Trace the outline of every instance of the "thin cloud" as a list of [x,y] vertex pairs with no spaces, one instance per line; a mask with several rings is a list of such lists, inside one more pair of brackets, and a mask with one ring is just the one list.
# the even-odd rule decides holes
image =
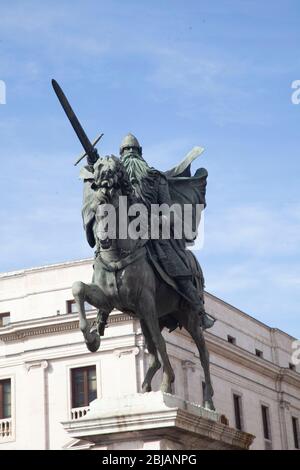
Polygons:
[[208,253],[212,252],[215,254],[242,254],[264,258],[285,256],[299,254],[300,240],[300,227],[299,206],[288,205],[281,207],[268,208],[263,206],[257,206],[244,204],[236,207],[222,207],[212,214],[207,212],[205,222],[205,251]]
[[205,268],[206,290],[230,303],[263,322],[272,327],[281,329],[296,337],[300,337],[299,310],[298,306],[300,301],[300,289],[298,288],[300,279],[300,270],[297,264],[275,262],[267,264],[256,259],[250,260],[244,259],[239,263],[231,264],[233,263],[220,258],[219,263],[211,264],[205,264]]

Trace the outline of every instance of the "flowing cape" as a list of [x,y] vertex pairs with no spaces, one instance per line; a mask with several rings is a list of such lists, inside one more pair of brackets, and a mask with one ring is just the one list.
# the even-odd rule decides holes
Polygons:
[[164,173],[167,178],[171,200],[173,204],[180,204],[182,208],[182,212],[184,215],[184,205],[189,204],[192,210],[192,227],[186,227],[185,234],[185,238],[187,242],[192,242],[196,237],[197,231],[200,221],[201,212],[196,212],[197,205],[201,205],[203,210],[206,206],[206,192],[207,178],[208,174],[206,169],[202,168],[197,170],[194,176],[191,176],[191,163],[203,153],[204,149],[200,147],[194,147],[178,165],[170,170]]

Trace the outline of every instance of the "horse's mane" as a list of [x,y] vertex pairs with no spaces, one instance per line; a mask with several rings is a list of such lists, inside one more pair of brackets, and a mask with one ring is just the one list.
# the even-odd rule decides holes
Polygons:
[[120,159],[113,155],[109,155],[111,156],[102,157],[98,159],[94,166],[94,170],[95,182],[98,186],[101,175],[101,172],[107,161],[113,161],[114,164],[113,169],[114,173],[117,177],[117,182],[115,187],[121,190],[121,194],[128,197],[129,204],[132,204],[138,201],[132,184],[130,181],[128,174],[123,164]]

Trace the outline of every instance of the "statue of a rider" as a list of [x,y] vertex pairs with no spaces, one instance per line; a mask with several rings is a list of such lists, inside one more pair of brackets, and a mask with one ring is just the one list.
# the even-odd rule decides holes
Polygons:
[[[195,194],[195,188],[189,190],[189,184],[193,178],[186,176],[189,172],[190,160],[186,161],[186,168],[182,164],[179,170],[181,173],[177,174],[174,170],[169,172],[172,176],[168,177],[168,173],[165,174],[149,166],[142,156],[142,148],[134,135],[128,133],[123,140],[120,147],[120,157],[122,162],[125,167],[137,194],[148,207],[152,204],[166,204],[170,206],[175,203],[183,203],[180,199],[180,193],[184,193],[186,203],[189,199],[189,191],[194,194],[191,198],[190,203],[194,203]],[[189,301],[192,307],[197,310],[201,318],[201,322],[203,329],[213,326],[214,322],[204,311],[204,302],[203,293],[200,297],[193,281],[193,273],[190,266],[190,260],[186,246],[186,241],[184,237],[180,239],[169,238],[169,239],[150,240],[150,245],[149,249],[156,258],[163,269],[175,282],[178,289],[185,299]],[[197,203],[205,205],[205,192],[207,173],[203,168],[199,176],[196,176],[196,189],[198,189],[198,194],[196,193]],[[204,279],[202,279],[202,284],[204,288]],[[186,184],[182,185],[184,179]],[[180,183],[179,188],[177,183]],[[195,181],[193,183],[195,187]]]
[[[195,156],[188,157],[179,165],[168,172],[163,173],[149,166],[142,156],[142,148],[134,135],[128,133],[123,140],[120,147],[120,159],[126,169],[131,182],[133,186],[138,200],[142,201],[151,212],[151,204],[166,204],[170,206],[175,203],[183,204],[188,203],[193,205],[200,204],[205,205],[205,195],[207,172],[203,168],[197,171],[193,178],[190,174],[190,165]],[[209,328],[214,325],[214,320],[205,313],[204,306],[204,278],[200,279],[202,295],[199,295],[191,265],[191,253],[186,248],[186,238],[176,239],[172,237],[168,239],[150,239],[147,244],[148,254],[154,265],[160,269],[160,276],[167,280],[171,278],[183,300],[199,313],[200,323],[203,329]],[[81,177],[84,182],[83,219],[88,241],[91,246],[95,245],[93,234],[94,213],[91,209],[91,193],[90,189],[92,182],[93,166],[98,158],[96,154],[88,157],[88,165],[81,170]],[[169,319],[168,327],[172,330],[181,325]]]
[[[78,308],[80,328],[89,351],[96,352],[99,348],[109,314],[115,308],[126,312],[139,320],[151,359],[142,386],[142,392],[152,391],[151,381],[163,363],[162,392],[171,393],[175,376],[161,331],[166,326],[171,331],[177,327],[184,327],[194,341],[198,351],[205,378],[205,386],[203,396],[205,407],[214,410],[213,395],[209,366],[209,356],[202,330],[212,327],[214,320],[204,310],[204,281],[201,268],[195,256],[186,246],[196,238],[199,219],[198,208],[205,205],[207,171],[199,168],[193,177],[190,172],[191,162],[204,150],[196,146],[179,165],[164,173],[148,166],[142,155],[142,149],[136,138],[130,134],[125,137],[120,147],[120,159],[114,156],[100,159],[95,146],[99,136],[94,143],[90,141],[59,84],[53,78],[52,86],[85,152],[76,163],[87,155],[87,165],[81,169],[80,175],[84,183],[84,195],[82,212],[84,227],[89,245],[96,249],[92,282],[87,284],[81,281],[73,282],[72,292]],[[85,310],[86,301],[98,309],[97,325],[90,325]],[[106,233],[106,226],[118,218],[118,231]],[[137,205],[143,216],[140,220],[131,214]],[[123,213],[122,203],[124,196],[129,205],[129,212]],[[170,228],[168,237],[164,237],[165,221]],[[187,225],[185,214],[186,207],[190,213]],[[152,225],[154,220],[158,227],[158,236]],[[177,229],[183,225],[184,230],[179,237]],[[123,237],[123,228],[128,229],[127,236]],[[112,214],[107,221],[105,212]],[[167,217],[164,210],[167,206],[169,210]],[[183,207],[184,218],[179,217]],[[158,211],[153,219],[153,209]],[[179,209],[171,212],[175,205]],[[142,230],[134,229],[139,226]],[[150,216],[150,230],[148,221]]]

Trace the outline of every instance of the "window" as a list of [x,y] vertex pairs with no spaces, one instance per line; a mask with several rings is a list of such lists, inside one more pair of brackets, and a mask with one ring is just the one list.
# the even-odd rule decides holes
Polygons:
[[294,445],[296,449],[300,449],[299,434],[299,423],[297,418],[292,416],[293,437],[294,435]]
[[241,396],[236,394],[233,394],[234,409],[235,417],[235,425],[238,430],[243,430],[242,417],[242,411],[241,400]]
[[67,303],[67,313],[78,313],[78,308],[76,303],[75,300],[68,300]]
[[96,366],[91,366],[87,367],[77,368],[71,370],[72,397],[72,408],[77,408],[82,407],[89,406],[90,402],[97,398],[96,368]]
[[230,344],[234,344],[235,346],[236,342],[236,338],[233,337],[229,335],[227,336],[227,340]]
[[270,421],[269,411],[269,407],[264,405],[261,406],[262,417],[263,431],[264,439],[270,442],[271,440]]
[[225,417],[227,416],[223,414],[222,416],[221,414],[220,420],[221,424],[223,424],[227,426],[229,426],[229,421],[227,417]]
[[6,419],[11,417],[11,382],[10,378],[5,380],[0,380],[0,419]]
[[[76,300],[68,300],[67,303],[67,312],[68,314],[73,313],[78,313],[78,307],[75,301]],[[87,302],[84,303],[85,309],[86,311],[93,310],[96,308],[94,307]]]
[[295,371],[296,369],[295,365],[291,363],[289,363],[289,369]]
[[8,312],[4,313],[0,313],[0,327],[3,327],[9,324],[10,322],[10,313]]
[[263,358],[263,351],[256,349],[255,348],[255,353],[257,357]]

